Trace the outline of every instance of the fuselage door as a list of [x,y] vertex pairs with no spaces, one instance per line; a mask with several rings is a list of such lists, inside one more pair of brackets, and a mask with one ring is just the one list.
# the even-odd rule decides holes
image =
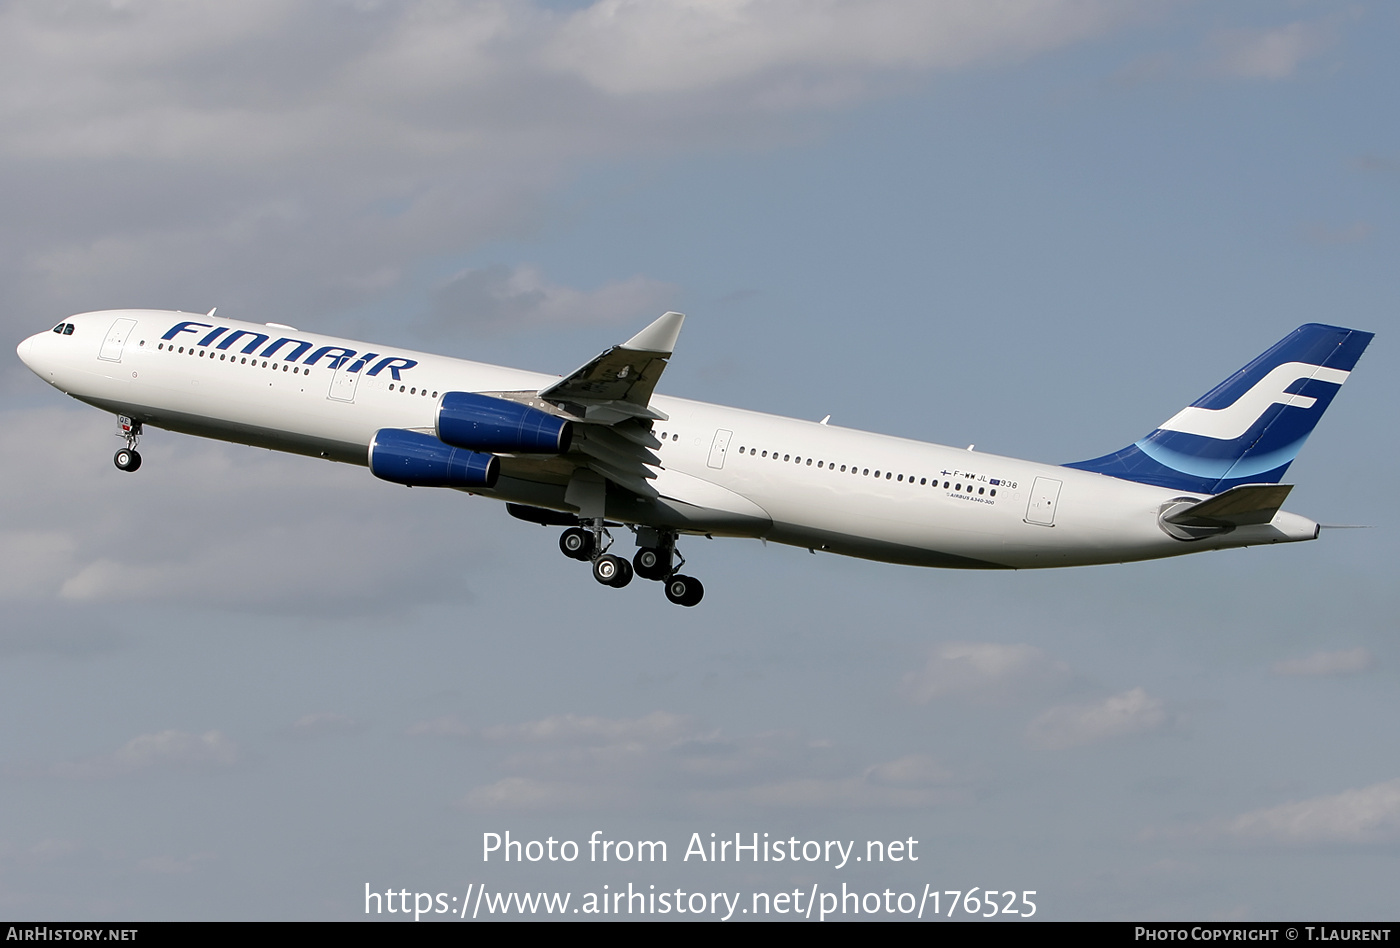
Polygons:
[[329,399],[347,402],[353,402],[360,373],[347,371],[346,367],[351,363],[347,359],[341,367],[333,372],[328,393]]
[[1053,526],[1058,498],[1062,485],[1061,480],[1045,477],[1036,477],[1031,490],[1025,521],[1033,524]]
[[131,331],[135,326],[137,321],[129,318],[120,318],[113,323],[106,336],[99,352],[99,359],[120,363],[125,342]]
[[733,434],[731,430],[719,429],[716,433],[711,447],[708,459],[708,467],[714,469],[722,469],[730,440]]

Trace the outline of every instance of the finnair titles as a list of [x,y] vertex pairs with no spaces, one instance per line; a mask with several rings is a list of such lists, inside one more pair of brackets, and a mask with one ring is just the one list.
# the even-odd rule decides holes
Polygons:
[[[39,377],[66,394],[116,416],[124,444],[113,460],[123,472],[139,469],[138,442],[147,426],[366,466],[375,477],[403,486],[448,488],[505,501],[513,517],[562,529],[560,551],[590,565],[599,584],[623,588],[636,576],[660,582],[670,602],[693,607],[704,595],[701,581],[683,573],[680,536],[747,537],[880,561],[933,567],[1003,569],[1074,566],[1151,559],[1207,550],[1315,539],[1320,524],[1281,508],[1291,488],[1279,481],[1373,337],[1371,333],[1320,324],[1305,324],[1139,440],[1116,452],[1065,466],[1027,461],[655,394],[654,389],[675,349],[684,316],[670,312],[563,378],[303,332],[290,327],[163,311],[121,310],[78,314],[19,343],[18,355]],[[631,532],[637,546],[631,558],[614,552],[615,533]]]

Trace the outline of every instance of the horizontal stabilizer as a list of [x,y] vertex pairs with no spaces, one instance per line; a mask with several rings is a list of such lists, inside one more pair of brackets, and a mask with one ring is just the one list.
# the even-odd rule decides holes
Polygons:
[[1273,520],[1292,489],[1292,485],[1266,484],[1241,485],[1198,503],[1171,509],[1161,517],[1164,522],[1187,527],[1233,527],[1268,524]]

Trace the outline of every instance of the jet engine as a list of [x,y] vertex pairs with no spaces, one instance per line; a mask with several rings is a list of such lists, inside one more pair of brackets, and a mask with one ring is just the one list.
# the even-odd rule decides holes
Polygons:
[[492,455],[447,445],[432,435],[404,429],[385,428],[376,432],[368,450],[368,461],[371,472],[381,479],[409,486],[466,488],[491,488],[496,484],[500,470],[500,461]]
[[572,427],[569,421],[532,407],[490,396],[465,392],[446,392],[439,403],[436,424],[437,437],[446,444],[481,452],[562,454],[568,450],[572,435]]

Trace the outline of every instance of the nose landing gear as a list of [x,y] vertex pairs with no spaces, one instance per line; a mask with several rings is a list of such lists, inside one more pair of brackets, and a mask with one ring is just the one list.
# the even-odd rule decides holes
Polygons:
[[135,449],[143,430],[141,422],[133,420],[125,416],[118,416],[118,436],[124,438],[126,442],[126,447],[117,451],[114,456],[114,464],[120,470],[127,472],[135,472],[141,465],[141,456]]

